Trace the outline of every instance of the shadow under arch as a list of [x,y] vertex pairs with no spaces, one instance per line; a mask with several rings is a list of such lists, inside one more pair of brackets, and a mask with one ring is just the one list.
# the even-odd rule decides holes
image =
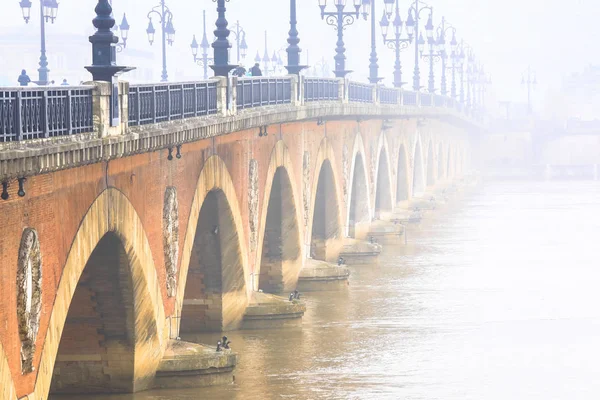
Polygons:
[[390,160],[386,136],[383,132],[380,137],[376,177],[375,196],[375,202],[374,207],[376,220],[380,218],[382,212],[387,212],[392,210],[392,189],[390,167],[389,158]]
[[348,206],[347,213],[347,236],[353,238],[361,235],[364,224],[367,229],[371,219],[368,178],[364,146],[361,133],[356,133],[353,148],[351,168],[349,172],[351,179],[347,202]]
[[425,179],[424,172],[423,157],[420,138],[417,136],[414,152],[413,161],[414,159],[413,171],[412,192],[412,196],[415,197],[423,194],[425,189]]
[[434,152],[433,139],[430,139],[429,141],[427,159],[427,182],[426,186],[431,186],[435,184],[435,163]]
[[440,180],[444,178],[444,163],[443,161],[444,157],[443,150],[443,146],[441,142],[440,142],[437,153],[438,155],[438,168],[437,179]]
[[54,367],[68,314],[81,278],[93,253],[107,235],[121,244],[120,256],[129,268],[121,269],[119,273],[127,279],[131,279],[132,301],[127,312],[130,316],[133,341],[133,359],[130,365],[132,369],[130,376],[131,384],[126,391],[136,391],[148,389],[164,352],[167,342],[164,310],[161,291],[149,243],[141,221],[133,206],[122,192],[114,188],[108,188],[99,195],[91,205],[83,219],[72,243],[57,291],[42,351],[35,389],[30,398],[47,398],[50,389]]
[[0,398],[8,400],[16,400],[16,393],[13,382],[7,359],[1,341],[0,343]]
[[255,273],[259,276],[257,289],[261,289],[267,292],[276,293],[295,289],[302,264],[303,256],[303,248],[301,238],[300,221],[303,221],[298,204],[300,197],[291,179],[295,175],[288,149],[284,142],[280,140],[275,145],[272,152],[268,168],[259,227],[258,247],[256,252]]
[[397,171],[396,204],[409,199],[409,174],[408,176],[409,168],[409,164],[405,145],[406,144],[402,143],[399,148]]
[[342,245],[342,224],[338,178],[333,149],[326,138],[324,138],[318,151],[312,184],[312,207],[307,231],[310,236],[310,257],[325,261],[335,261],[339,255],[339,251]]
[[[249,284],[248,255],[241,214],[234,186],[226,165],[220,157],[213,155],[205,162],[199,177],[191,208],[185,236],[178,282],[176,302],[176,313],[182,317],[177,319],[178,330],[184,330],[189,332],[202,331],[216,331],[237,329],[241,322],[250,297],[251,288]],[[184,318],[190,318],[186,323],[182,323]],[[205,286],[207,290],[203,290],[198,284]]]

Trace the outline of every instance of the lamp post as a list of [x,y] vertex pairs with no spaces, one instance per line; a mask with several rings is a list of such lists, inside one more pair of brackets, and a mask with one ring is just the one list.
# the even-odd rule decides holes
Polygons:
[[298,45],[300,41],[298,35],[296,13],[296,0],[290,0],[290,27],[289,36],[287,40],[288,46],[286,50],[287,54],[287,64],[286,68],[289,74],[299,75],[300,71],[308,67],[300,65],[300,54],[302,50]]
[[[403,23],[400,15],[399,4],[399,0],[384,0],[385,10],[380,24],[382,32],[384,45],[386,45],[395,52],[394,77],[394,87],[401,87],[403,83],[402,80],[402,76],[400,54],[402,50],[406,49],[413,40],[413,35],[409,32],[406,38],[402,38],[402,31]],[[395,8],[394,19],[392,23],[394,30],[394,36],[390,38],[387,38],[390,22],[392,16],[394,4],[395,4]],[[407,27],[409,21],[407,19]]]
[[160,0],[160,3],[151,10],[148,14],[149,23],[146,31],[150,45],[152,45],[154,41],[155,31],[152,21],[152,15],[155,14],[159,19],[161,26],[161,30],[162,38],[161,36],[162,48],[162,67],[161,82],[165,82],[168,80],[167,65],[166,44],[172,45],[174,41],[175,30],[173,23],[173,15],[169,8],[165,5],[165,0]]
[[[48,63],[46,53],[46,36],[45,31],[47,21],[53,24],[57,16],[58,8],[58,4],[57,0],[40,0],[40,32],[41,42],[39,68],[38,70],[39,74],[39,79],[36,83],[39,85],[47,85],[49,82],[49,74]],[[29,0],[21,0],[19,4],[22,10],[23,17],[26,23],[30,21],[32,2]]]
[[[473,63],[473,52],[471,46],[462,40],[461,40],[460,44],[457,58],[458,66],[460,73],[460,91],[459,98],[461,103],[465,104],[466,99],[469,106],[470,102],[465,96],[465,81],[464,77],[465,73],[465,67],[468,71],[470,65]],[[467,87],[467,97],[469,96],[469,91]]]
[[448,58],[448,54],[446,48],[446,35],[450,30],[452,33],[452,38],[450,42],[450,56],[452,64],[451,64],[450,68],[452,72],[451,93],[451,97],[455,99],[456,93],[455,70],[456,53],[458,46],[456,38],[456,29],[451,25],[446,23],[445,17],[442,17],[442,23],[437,27],[438,37],[438,48],[442,62],[441,94],[446,97],[448,93],[447,86],[446,72],[448,68],[446,63]]
[[246,41],[246,33],[244,29],[240,26],[239,21],[235,21],[237,22],[232,26],[233,29],[229,31],[234,35],[236,43],[236,61],[239,66],[240,61],[245,59],[247,52],[248,47]]
[[216,29],[214,32],[216,39],[212,44],[214,51],[214,63],[211,67],[214,71],[215,76],[220,76],[227,77],[230,71],[236,67],[235,65],[229,65],[229,50],[231,46],[228,40],[228,38],[230,31],[227,27],[228,23],[225,16],[226,10],[225,4],[226,0],[213,0],[213,2],[217,2],[217,9],[218,17],[216,23]]
[[343,78],[352,71],[345,69],[345,50],[343,38],[343,32],[345,27],[353,24],[360,14],[360,9],[362,4],[362,0],[352,0],[356,11],[352,12],[348,12],[344,11],[346,4],[346,0],[332,0],[337,11],[325,11],[327,6],[327,0],[319,0],[319,6],[321,10],[321,18],[326,21],[327,24],[334,27],[337,31],[337,35],[338,39],[336,45],[336,54],[334,58],[335,62],[335,75],[339,78]]
[[376,42],[376,30],[375,15],[376,11],[375,2],[377,0],[363,0],[362,5],[362,14],[365,20],[367,20],[370,13],[371,29],[371,51],[369,61],[369,82],[372,84],[377,84],[382,78],[379,77],[378,70],[379,70],[377,53]]
[[522,79],[521,83],[524,87],[526,85],[527,93],[528,111],[530,115],[532,112],[531,95],[537,84],[536,72],[532,70],[529,65],[526,70],[522,74]]
[[[439,61],[443,59],[443,56],[441,46],[441,38],[439,34],[438,34],[437,38],[428,35],[427,42],[427,52],[425,52],[425,41],[421,35],[419,38],[418,42],[422,58],[429,64],[428,93],[435,93],[435,87],[434,64]],[[432,22],[431,17],[429,22]]]
[[429,10],[429,17],[425,27],[428,40],[433,40],[433,22],[432,20],[433,8],[418,0],[415,0],[409,9],[409,15],[406,24],[407,31],[410,36],[414,35],[415,38],[418,38],[418,44],[415,48],[415,63],[413,81],[413,90],[419,91],[421,87],[420,82],[419,55],[423,51],[425,42],[424,41],[422,35],[419,31],[419,24],[421,12],[425,10]]
[[267,31],[264,32],[265,48],[264,53],[262,59],[258,58],[260,59],[256,62],[261,62],[262,60],[263,66],[263,70],[265,75],[269,75],[269,64],[271,60],[268,50],[268,35]]
[[[203,68],[204,78],[205,80],[208,79],[208,71],[209,63],[213,62],[213,58],[209,58],[208,51],[210,47],[209,43],[207,39],[206,30],[206,12],[207,11],[203,10],[203,36],[200,45],[198,45],[195,35],[194,36],[191,44],[192,54],[195,62]],[[198,52],[199,46],[202,50],[201,57],[198,57]]]

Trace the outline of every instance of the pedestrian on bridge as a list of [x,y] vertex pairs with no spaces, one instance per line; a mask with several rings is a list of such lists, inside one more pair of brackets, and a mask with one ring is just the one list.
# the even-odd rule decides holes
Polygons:
[[250,71],[253,77],[257,77],[262,76],[262,72],[260,68],[259,63],[255,63],[255,64],[251,69]]

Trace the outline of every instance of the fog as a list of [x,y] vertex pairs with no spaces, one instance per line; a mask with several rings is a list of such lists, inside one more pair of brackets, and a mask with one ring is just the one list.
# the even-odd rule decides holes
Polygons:
[[[443,15],[457,30],[457,38],[465,40],[474,48],[477,57],[491,75],[493,83],[488,92],[488,99],[525,103],[528,94],[521,84],[522,74],[529,64],[537,74],[538,86],[532,98],[535,109],[546,109],[548,97],[560,96],[561,82],[564,77],[599,61],[592,41],[599,33],[594,21],[599,5],[591,0],[580,0],[567,3],[558,0],[496,1],[462,0],[458,1],[437,0],[429,2],[434,8],[434,23],[438,25]],[[96,0],[62,0],[56,23],[47,27],[47,46],[52,80],[85,81],[90,77],[82,67],[91,61],[91,48],[87,40],[93,29],[91,22]],[[251,64],[257,52],[264,54],[264,30],[268,31],[269,53],[285,48],[289,27],[289,2],[284,0],[232,0],[227,6],[227,16],[230,26],[238,20],[246,30],[249,49],[245,65]],[[22,18],[18,0],[5,1],[3,14],[0,83],[14,85],[20,69],[25,68],[35,77],[39,56],[39,19],[35,17],[36,1],[32,10],[32,20],[26,25]],[[174,46],[168,48],[169,76],[170,81],[202,78],[201,68],[193,63],[190,46],[193,33],[202,36],[202,11],[207,10],[208,37],[211,41],[216,15],[216,4],[208,0],[195,1],[169,0],[167,4],[173,12],[176,34]],[[117,56],[120,63],[138,67],[146,71],[131,74],[128,79],[158,81],[160,77],[160,43],[148,44],[146,35],[147,13],[159,1],[141,0],[114,0],[113,8],[118,23],[125,12],[131,26],[128,48]],[[301,60],[312,65],[323,59],[332,67],[336,38],[334,29],[321,20],[317,0],[298,0],[298,27],[303,51]],[[353,80],[367,81],[370,46],[370,22],[361,19],[346,29],[347,67],[355,72],[349,76]],[[391,85],[394,58],[392,51],[383,46],[380,31],[377,25],[377,39],[380,73],[386,84]],[[402,53],[403,80],[411,87],[414,55],[412,47]],[[401,0],[402,18],[406,18],[409,2]],[[422,63],[422,85],[427,81],[427,65]],[[377,21],[383,9],[383,1],[377,3]],[[437,87],[440,73],[438,64],[436,71]],[[78,44],[74,47],[63,46],[66,42]],[[155,19],[155,27],[159,36],[159,25]],[[280,54],[285,61],[285,51]]]

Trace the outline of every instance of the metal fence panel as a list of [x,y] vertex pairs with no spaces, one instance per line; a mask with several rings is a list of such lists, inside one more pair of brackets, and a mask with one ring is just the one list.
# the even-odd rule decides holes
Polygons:
[[0,90],[0,142],[5,142],[54,137],[93,131],[92,106],[92,87],[72,86],[74,87],[37,87],[5,88]]
[[402,94],[403,105],[416,106],[417,104],[417,93],[413,91],[404,91]]
[[352,82],[350,82],[348,86],[348,100],[352,102],[358,102],[371,103],[374,101],[373,96],[373,89],[374,85]]
[[292,80],[288,77],[277,77],[273,78],[267,77],[258,77],[254,78],[238,78],[236,86],[236,104],[238,110],[269,105],[287,104],[291,103],[291,90]]
[[131,85],[129,91],[129,126],[143,125],[186,118],[216,114],[217,110],[217,81],[201,81],[167,84]]
[[337,79],[325,78],[304,78],[304,102],[323,101],[329,101],[340,100],[339,95],[339,82]]
[[420,105],[424,107],[429,107],[433,106],[433,97],[431,94],[421,93],[420,96]]
[[398,89],[392,88],[378,87],[378,96],[380,104],[399,104],[400,93]]

